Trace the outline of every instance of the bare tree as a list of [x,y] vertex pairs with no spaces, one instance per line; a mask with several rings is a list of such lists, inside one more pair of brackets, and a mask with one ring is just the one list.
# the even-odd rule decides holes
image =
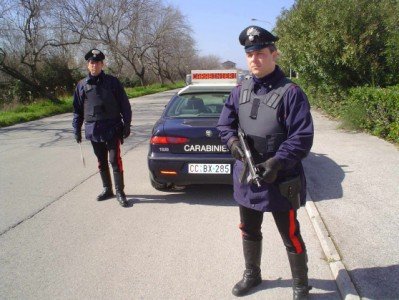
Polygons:
[[152,71],[155,73],[161,83],[163,83],[166,78],[173,83],[177,79],[183,79],[188,71],[189,60],[195,55],[194,45],[194,41],[192,37],[192,31],[185,18],[178,9],[172,6],[166,6],[157,15],[157,19],[155,19],[154,26],[159,37],[154,45],[147,54],[147,58]]
[[192,64],[192,68],[199,69],[220,69],[221,67],[221,61],[219,57],[214,55],[206,55],[204,56],[198,56],[193,59]]
[[[151,18],[156,7],[160,5],[160,1],[154,0],[106,0],[102,1],[88,0],[65,0],[64,2],[66,15],[74,14],[74,18],[65,19],[70,29],[74,32],[83,34],[86,40],[95,42],[108,48],[111,53],[115,56],[115,62],[121,62],[121,58],[131,65],[135,73],[140,79],[141,83],[145,84],[145,75],[146,71],[145,58],[146,51],[153,46],[154,35],[150,31]],[[121,65],[117,69],[121,70]]]
[[[142,85],[146,84],[147,75],[149,71],[155,74],[162,83],[167,79],[173,82],[180,74],[177,70],[183,65],[187,66],[186,61],[181,65],[180,60],[194,53],[194,43],[191,37],[191,30],[185,19],[177,9],[171,6],[165,6],[161,0],[104,0],[100,2],[92,0],[64,0],[66,7],[65,11],[68,16],[72,14],[76,17],[64,21],[69,22],[69,28],[77,33],[82,33],[85,39],[105,46],[113,56],[111,70],[120,72],[123,68],[122,62],[126,62],[131,66]],[[184,56],[185,51],[191,53]]]
[[195,49],[195,42],[192,36],[192,30],[185,18],[178,9],[172,6],[167,6],[157,14],[156,24],[160,37],[157,42],[147,53],[148,61],[152,70],[156,75],[162,84],[166,78],[173,83],[177,79],[184,79],[186,75],[192,69],[217,69],[221,67],[220,58],[213,55],[200,57]]
[[1,35],[0,56],[0,71],[1,71],[31,87],[32,91],[48,98],[54,101],[58,101],[51,91],[47,90],[40,80],[38,74],[45,58],[51,55],[55,49],[61,49],[69,45],[81,43],[81,35],[71,35],[63,26],[59,16],[60,12],[54,2],[49,0],[20,0],[18,1],[3,1],[2,10],[0,14],[0,31]]

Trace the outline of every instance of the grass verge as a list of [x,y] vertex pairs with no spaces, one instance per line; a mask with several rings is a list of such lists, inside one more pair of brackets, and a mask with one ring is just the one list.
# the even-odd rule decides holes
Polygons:
[[141,87],[127,88],[125,90],[129,98],[133,98],[150,94],[152,94],[169,90],[174,89],[180,88],[186,85],[184,83],[183,81],[172,84],[166,84],[168,85],[162,84],[155,84],[148,86]]
[[[59,114],[71,112],[73,111],[72,104],[72,96],[65,96],[60,99],[61,103],[55,104],[48,100],[38,100],[32,103],[24,105],[18,105],[12,108],[5,108],[0,110],[0,127],[5,127],[20,123],[36,120],[41,118]],[[129,98],[133,98],[145,95],[152,94],[168,90],[180,88],[184,86],[184,82],[177,82],[179,83],[166,85],[156,84],[144,87],[126,88],[126,92]]]
[[71,97],[67,97],[60,99],[61,102],[56,104],[51,102],[50,100],[39,100],[29,104],[25,105],[18,105],[10,109],[5,109],[0,111],[0,127],[10,126],[19,123],[21,123],[39,119],[41,118],[72,111],[72,101]]

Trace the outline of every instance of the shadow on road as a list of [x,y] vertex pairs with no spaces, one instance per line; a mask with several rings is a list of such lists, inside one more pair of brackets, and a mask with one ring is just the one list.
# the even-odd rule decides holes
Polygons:
[[399,265],[393,265],[389,266],[381,267],[363,268],[355,269],[349,272],[350,275],[361,297],[372,299],[399,299]]
[[[48,124],[50,124],[52,123],[47,123],[40,120],[38,120],[31,122],[21,123],[11,126],[0,128],[0,133],[7,133],[15,131],[28,130],[37,130],[46,131],[46,128],[39,128],[45,126]],[[60,122],[52,122],[53,123],[51,124],[58,123]]]
[[[340,295],[336,291],[336,284],[334,280],[323,280],[319,279],[309,278],[309,283],[312,287],[322,291],[326,291],[326,293],[322,293],[318,292],[317,294],[312,294],[312,291],[310,291],[311,299],[324,299],[322,300],[331,299],[341,299]],[[292,280],[283,280],[279,278],[275,280],[263,280],[261,284],[253,289],[248,295],[254,294],[262,290],[278,288],[292,288]]]
[[351,172],[344,169],[349,167],[346,165],[339,165],[325,154],[313,153],[312,151],[304,161],[304,165],[308,186],[308,188],[311,198],[316,202],[324,200],[329,200],[342,198],[343,194],[342,185],[346,173]]
[[194,186],[189,186],[180,191],[169,191],[161,195],[136,195],[132,194],[127,196],[130,207],[137,204],[156,203],[168,204],[183,203],[198,205],[228,206],[236,206],[236,203],[233,198],[233,188],[229,185],[200,185]]
[[[9,134],[16,132],[23,132],[28,133],[30,139],[35,142],[30,143],[36,145],[40,148],[48,147],[56,145],[59,142],[66,140],[74,140],[73,131],[72,126],[66,126],[66,123],[71,123],[71,120],[65,120],[45,121],[38,120],[4,128],[0,128],[0,135],[6,136]],[[23,137],[15,137],[18,139],[27,139],[24,135]],[[37,135],[41,133],[48,133],[48,136],[42,135]],[[45,140],[45,142],[38,143],[42,140]]]

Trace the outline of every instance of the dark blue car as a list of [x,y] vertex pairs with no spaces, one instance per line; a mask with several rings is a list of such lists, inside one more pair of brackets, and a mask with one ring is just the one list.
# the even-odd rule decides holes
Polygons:
[[195,82],[193,74],[193,83],[180,90],[168,103],[160,118],[153,127],[148,156],[148,163],[151,183],[154,188],[160,190],[167,190],[176,187],[197,184],[232,184],[232,173],[234,161],[227,147],[221,143],[216,126],[220,114],[226,100],[232,89],[236,84],[236,80],[230,81],[217,80],[213,84],[207,77],[207,82],[202,84]]

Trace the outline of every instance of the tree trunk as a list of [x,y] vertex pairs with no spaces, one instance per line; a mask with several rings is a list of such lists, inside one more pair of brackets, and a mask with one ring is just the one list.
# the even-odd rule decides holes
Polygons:
[[11,68],[3,63],[3,64],[0,65],[0,71],[1,71],[14,78],[21,81],[31,87],[33,92],[35,92],[39,93],[43,97],[48,99],[54,103],[60,103],[60,100],[54,96],[54,94],[50,91],[48,91],[37,83],[31,80],[25,76],[23,74],[12,68]]

